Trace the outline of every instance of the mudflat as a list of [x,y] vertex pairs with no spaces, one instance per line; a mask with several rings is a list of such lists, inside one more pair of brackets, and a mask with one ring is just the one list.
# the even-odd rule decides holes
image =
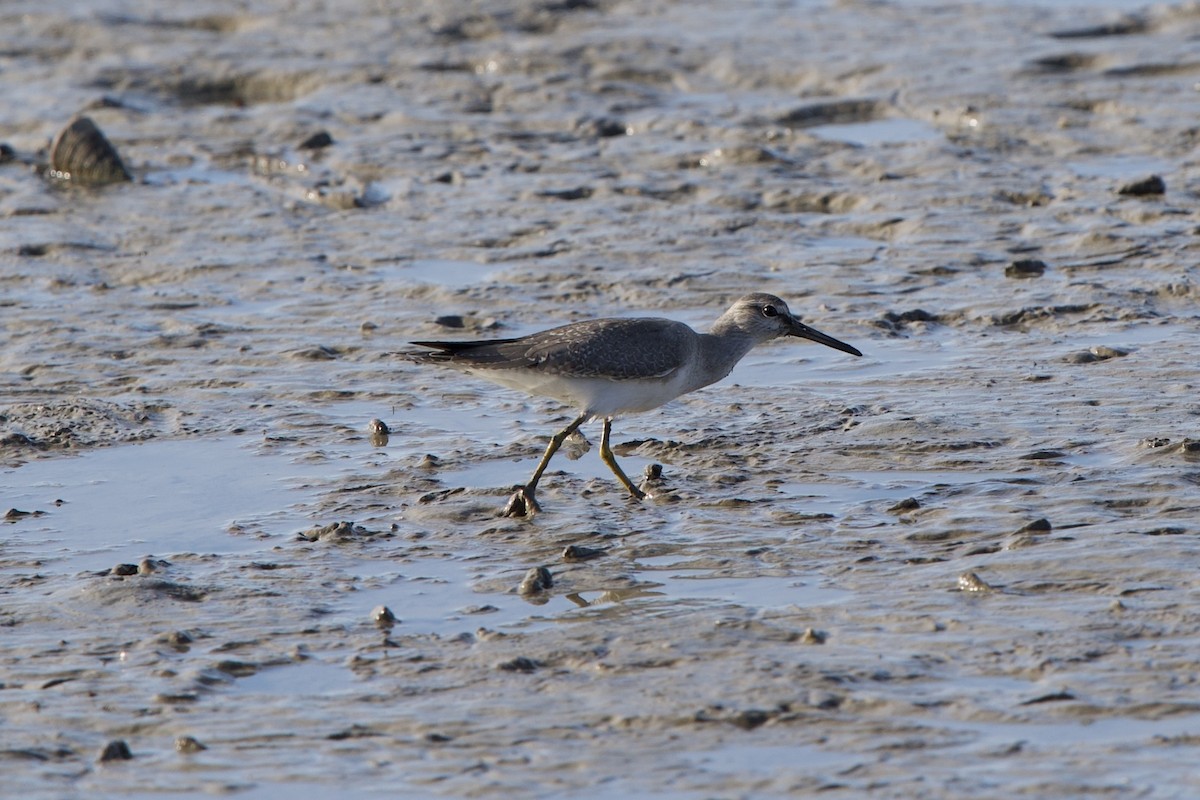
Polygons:
[[[0,535],[0,765],[6,792],[27,797],[136,795],[562,797],[1187,797],[1200,779],[1200,629],[1195,572],[1200,549],[1200,406],[1197,371],[1200,240],[1200,7],[1196,3],[702,2],[127,3],[46,1],[0,7],[0,483],[7,512]],[[573,411],[399,357],[409,340],[508,337],[596,316],[665,316],[702,328],[749,291],[779,294],[805,322],[863,350],[863,359],[792,339],[757,348],[726,381],[617,424],[614,448],[630,476],[661,463],[655,499],[632,501],[583,440],[569,440],[538,488],[544,512],[529,520],[501,518],[504,501]],[[60,175],[50,145],[81,116],[109,143],[130,179],[92,187]]]

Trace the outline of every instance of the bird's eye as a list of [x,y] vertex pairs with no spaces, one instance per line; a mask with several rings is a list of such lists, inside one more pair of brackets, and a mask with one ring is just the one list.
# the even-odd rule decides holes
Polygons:
[[761,313],[766,317],[774,317],[778,315],[778,310],[772,305],[766,305],[761,308]]

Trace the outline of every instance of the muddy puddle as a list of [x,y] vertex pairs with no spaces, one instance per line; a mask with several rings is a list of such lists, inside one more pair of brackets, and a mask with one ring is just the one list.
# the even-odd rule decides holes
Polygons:
[[[1195,3],[1096,2],[414,3],[401,8],[310,3],[50,3],[0,7],[0,145],[0,512],[0,769],[8,792],[25,796],[444,797],[1190,797],[1200,777],[1200,636],[1195,570],[1200,553],[1200,396],[1197,392],[1200,12]],[[807,323],[863,350],[863,359],[797,340],[759,347],[723,383],[614,425],[614,448],[631,476],[662,464],[653,500],[629,501],[597,456],[597,424],[553,462],[538,491],[544,514],[516,521],[498,513],[571,411],[403,359],[409,340],[514,336],[593,316],[665,315],[702,328],[747,291],[779,293]],[[70,163],[60,131],[88,132],[86,115],[113,149]],[[111,185],[78,185],[107,167]]]

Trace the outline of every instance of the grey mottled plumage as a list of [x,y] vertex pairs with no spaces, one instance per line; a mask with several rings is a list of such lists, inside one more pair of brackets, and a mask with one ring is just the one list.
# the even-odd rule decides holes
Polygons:
[[412,342],[432,351],[411,354],[419,362],[445,364],[514,389],[559,400],[580,410],[579,418],[553,438],[534,476],[514,497],[506,513],[530,514],[537,508],[533,496],[536,485],[556,448],[588,418],[604,417],[601,456],[634,497],[644,496],[617,466],[608,445],[612,417],[618,414],[649,410],[725,377],[745,354],[756,345],[784,335],[806,338],[860,357],[858,349],[808,327],[793,316],[784,301],[773,295],[757,293],[743,296],[714,323],[709,333],[697,333],[684,323],[658,318],[612,318],[574,323],[518,338],[461,342],[447,341]]
[[417,345],[436,348],[442,352],[428,353],[424,360],[449,363],[466,368],[479,369],[534,369],[549,374],[617,380],[660,378],[679,368],[688,353],[687,342],[695,333],[683,323],[657,318],[614,318],[578,322],[518,338],[467,342],[412,342]]

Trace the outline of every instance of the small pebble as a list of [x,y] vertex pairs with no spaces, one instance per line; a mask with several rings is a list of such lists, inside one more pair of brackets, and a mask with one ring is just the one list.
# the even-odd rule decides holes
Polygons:
[[1039,277],[1043,275],[1047,266],[1044,262],[1036,259],[1022,259],[1013,262],[1005,268],[1005,277],[1016,279],[1026,279]]
[[386,605],[379,605],[372,610],[371,615],[374,622],[380,627],[389,628],[398,622],[393,612]]
[[561,189],[547,189],[536,192],[537,196],[552,199],[571,201],[585,200],[591,197],[594,193],[594,188],[590,186],[582,185]]
[[804,703],[810,707],[829,710],[838,708],[843,702],[842,697],[831,692],[818,690],[810,690],[804,698]]
[[1063,458],[1067,455],[1065,452],[1057,450],[1039,450],[1020,456],[1020,460],[1051,460]]
[[1098,345],[1093,347],[1086,351],[1077,352],[1066,356],[1064,360],[1068,363],[1077,364],[1093,363],[1119,357],[1127,356],[1129,351],[1102,345]]
[[203,744],[191,736],[180,736],[175,739],[174,746],[177,752],[183,754],[193,754],[207,749],[207,746]]
[[543,566],[529,569],[518,587],[518,593],[522,595],[527,595],[538,594],[552,587],[553,585],[553,579],[549,570]]
[[1099,359],[1102,360],[1127,356],[1130,351],[1111,347],[1104,345],[1100,345],[1090,348],[1090,352]]
[[578,562],[597,558],[605,554],[605,550],[576,545],[567,545],[562,552],[562,560],[569,562]]
[[609,138],[619,136],[632,135],[633,129],[630,124],[620,119],[608,117],[600,117],[598,118],[588,118],[579,122],[576,127],[580,133],[603,138]]
[[96,760],[101,763],[116,761],[130,760],[134,757],[127,744],[124,740],[112,740],[106,744]]
[[332,136],[326,131],[318,131],[307,138],[298,146],[302,149],[322,149],[331,146],[333,142]]
[[467,615],[473,615],[493,613],[499,611],[499,608],[490,604],[485,604],[481,605],[473,605],[462,608],[460,613]]
[[752,730],[770,721],[772,713],[761,709],[748,709],[736,713],[731,716],[729,721],[737,727],[743,730]]
[[972,571],[959,576],[958,581],[958,588],[963,591],[968,592],[984,592],[993,591],[994,587],[989,584]]
[[1046,540],[1040,539],[1037,535],[1029,534],[1019,534],[1011,537],[1004,545],[1005,549],[1014,550],[1041,544]]
[[1160,196],[1165,194],[1166,188],[1165,182],[1161,176],[1153,175],[1146,178],[1125,184],[1118,189],[1118,194],[1128,196]]
[[141,560],[137,566],[137,574],[142,575],[148,575],[158,571],[167,566],[168,562],[158,559],[148,557]]
[[256,674],[259,670],[259,666],[253,663],[240,661],[233,659],[225,659],[217,662],[214,666],[216,670],[225,674],[236,678],[247,677]]
[[921,507],[919,501],[915,498],[908,498],[895,504],[887,509],[888,513],[896,514],[919,509]]
[[138,565],[125,563],[123,564],[118,564],[111,568],[110,573],[111,575],[120,576],[129,576],[138,574]]
[[814,628],[808,627],[799,638],[799,642],[803,644],[824,644],[827,638],[827,634],[821,631],[814,630]]
[[500,663],[498,667],[500,670],[512,672],[531,673],[537,670],[541,665],[538,661],[524,656],[520,656],[508,661]]
[[356,527],[352,522],[342,521],[322,526],[315,527],[299,533],[298,536],[309,541],[342,541],[351,539],[358,535],[367,533],[364,529]]

